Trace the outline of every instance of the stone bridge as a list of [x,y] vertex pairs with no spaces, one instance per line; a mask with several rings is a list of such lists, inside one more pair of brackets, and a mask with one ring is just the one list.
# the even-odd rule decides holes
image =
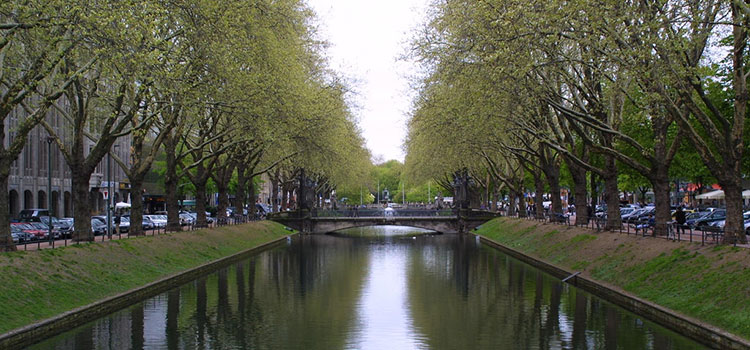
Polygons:
[[472,210],[465,210],[455,211],[451,210],[395,209],[389,208],[385,209],[347,210],[331,210],[295,211],[275,213],[268,218],[306,234],[322,234],[355,227],[388,225],[401,226],[406,226],[425,229],[443,233],[465,233],[496,217],[496,213]]

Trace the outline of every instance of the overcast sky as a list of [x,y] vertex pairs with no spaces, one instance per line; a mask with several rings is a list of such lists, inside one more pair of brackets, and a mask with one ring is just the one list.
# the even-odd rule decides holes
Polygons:
[[406,131],[405,124],[410,107],[412,92],[409,88],[409,76],[414,74],[412,65],[398,59],[406,52],[412,29],[416,28],[423,21],[427,0],[307,0],[319,17],[321,37],[330,42],[331,46],[327,52],[333,68],[352,80],[356,92],[355,101],[359,108],[355,109],[367,146],[375,157],[381,156],[383,160],[396,159],[403,162],[404,156],[402,145]]

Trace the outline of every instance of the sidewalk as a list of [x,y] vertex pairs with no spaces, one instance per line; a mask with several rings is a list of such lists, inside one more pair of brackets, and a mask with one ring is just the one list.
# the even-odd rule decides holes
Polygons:
[[[28,251],[42,249],[57,248],[74,244],[78,244],[71,239],[71,238],[54,240],[51,245],[49,240],[20,243],[16,244],[17,251]],[[111,239],[104,235],[94,236],[93,242],[102,242],[110,240],[116,240],[124,238],[130,238],[129,232],[125,233],[113,233]],[[158,228],[160,229],[144,230],[144,236],[154,236],[174,232],[181,232],[179,231],[168,231],[164,228]],[[192,225],[188,225],[186,226],[181,226],[182,231],[191,231],[199,229],[199,228]],[[216,222],[207,225],[207,228],[212,228],[217,226]],[[258,220],[247,220],[235,223],[233,224],[240,224]],[[226,225],[233,225],[231,223]]]
[[[646,237],[651,237],[661,239],[677,241],[690,241],[694,243],[717,244],[721,242],[721,238],[703,231],[694,229],[686,229],[684,233],[680,232],[679,236],[675,231],[668,236],[661,235],[659,236],[652,236],[651,229],[636,229],[635,225],[628,223],[622,223],[619,233],[623,233],[628,235],[632,233]],[[568,218],[570,221],[570,226],[583,227],[597,231],[605,230],[603,226],[597,228],[595,223],[590,222],[584,226],[576,226],[576,216],[574,212]],[[734,246],[745,248],[750,248],[750,242],[746,244],[737,244]]]

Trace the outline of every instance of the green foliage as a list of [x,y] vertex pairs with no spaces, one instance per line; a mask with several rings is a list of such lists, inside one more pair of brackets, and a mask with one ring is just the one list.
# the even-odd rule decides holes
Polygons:
[[371,204],[376,200],[373,194],[368,191],[367,187],[341,186],[337,188],[337,196],[339,200],[347,199],[345,203],[348,205]]
[[381,192],[381,200],[382,198],[382,192],[387,189],[389,191],[391,199],[396,199],[396,194],[400,194],[398,198],[400,202],[401,181],[403,174],[403,164],[396,160],[390,160],[372,167],[371,175],[373,182],[369,183],[370,190],[377,197],[378,186]]

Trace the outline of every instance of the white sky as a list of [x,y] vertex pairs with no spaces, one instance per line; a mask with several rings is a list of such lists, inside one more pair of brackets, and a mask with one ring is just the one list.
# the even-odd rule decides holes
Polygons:
[[327,52],[332,68],[354,81],[353,87],[356,92],[355,101],[359,108],[354,110],[368,147],[376,158],[404,160],[402,144],[406,134],[405,124],[410,107],[412,93],[409,87],[409,76],[414,74],[414,65],[398,60],[406,51],[409,41],[412,36],[411,31],[423,22],[427,0],[308,0],[309,5],[314,9],[318,16],[322,38],[330,42],[331,46]]

